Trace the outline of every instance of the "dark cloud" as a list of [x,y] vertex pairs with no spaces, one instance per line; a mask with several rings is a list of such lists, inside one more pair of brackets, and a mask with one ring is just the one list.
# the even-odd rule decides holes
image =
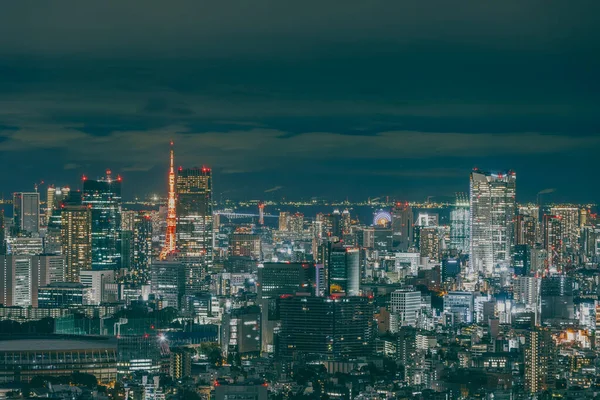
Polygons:
[[282,183],[276,194],[289,196],[394,194],[406,198],[446,195],[466,189],[471,167],[518,170],[520,198],[531,199],[544,187],[555,187],[570,200],[594,201],[600,189],[589,187],[589,164],[600,149],[598,109],[600,103],[599,56],[600,35],[595,22],[600,6],[596,1],[529,0],[494,2],[466,1],[320,1],[286,2],[267,0],[218,2],[145,0],[89,2],[71,0],[42,3],[25,0],[3,4],[0,16],[0,154],[3,164],[23,166],[20,173],[0,176],[0,187],[6,191],[20,189],[39,179],[73,182],[85,168],[91,177],[109,167],[124,174],[128,195],[163,190],[169,139],[176,139],[177,164],[213,166],[217,190],[239,197],[261,196],[266,188]]

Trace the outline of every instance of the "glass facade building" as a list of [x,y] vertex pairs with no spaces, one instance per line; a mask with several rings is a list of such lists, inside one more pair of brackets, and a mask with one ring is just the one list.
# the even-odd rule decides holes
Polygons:
[[83,195],[82,204],[91,207],[92,230],[91,228],[92,246],[92,269],[100,270],[105,269],[110,269],[114,270],[120,268],[121,249],[120,242],[121,220],[121,178],[112,179],[110,171],[107,171],[107,177],[97,180],[93,180],[85,179],[83,185]]
[[513,244],[514,232],[514,222],[516,211],[516,174],[511,171],[504,173],[492,173],[475,170],[471,173],[470,184],[470,228],[471,236],[469,265],[471,274],[479,274],[490,277],[497,265],[508,266],[511,261],[511,248]]

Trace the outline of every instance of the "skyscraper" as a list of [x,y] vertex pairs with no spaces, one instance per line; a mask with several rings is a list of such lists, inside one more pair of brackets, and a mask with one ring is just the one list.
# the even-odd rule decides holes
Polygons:
[[19,234],[29,235],[33,233],[38,233],[40,225],[40,196],[38,192],[26,193],[21,192],[19,193],[14,193],[13,202],[14,230]]
[[528,393],[538,393],[552,388],[554,381],[554,370],[555,344],[551,333],[548,329],[538,328],[527,333],[525,347],[525,388]]
[[470,265],[470,273],[490,276],[497,265],[509,265],[511,260],[511,249],[514,233],[513,226],[516,209],[516,174],[512,171],[505,173],[491,173],[475,170],[471,173],[470,184],[470,227],[471,232],[470,255],[469,261]]
[[450,249],[454,250],[460,253],[468,253],[469,251],[470,228],[469,219],[469,200],[467,195],[463,193],[457,193],[455,204],[450,213]]
[[360,292],[359,288],[360,282],[359,248],[344,247],[341,243],[330,243],[328,262],[328,285],[329,293],[344,293],[348,296],[358,296]]
[[544,247],[547,253],[547,267],[556,271],[561,271],[563,266],[562,264],[563,258],[563,243],[562,238],[563,238],[561,218],[553,215],[544,215],[543,220],[544,231],[543,240]]
[[113,178],[110,170],[106,170],[106,177],[98,180],[94,180],[84,179],[82,204],[90,206],[92,214],[92,269],[99,270],[114,270],[120,268],[120,260],[121,252],[120,243],[121,219],[121,177]]
[[79,204],[72,204],[66,203],[62,209],[61,214],[61,233],[62,253],[66,259],[66,268],[65,281],[78,282],[80,275],[80,271],[91,269],[92,263],[92,212],[90,207]]
[[176,181],[176,191],[177,195],[176,206],[177,223],[176,227],[177,247],[179,255],[186,267],[186,286],[193,290],[198,289],[205,273],[211,268],[213,259],[213,214],[212,191],[212,175],[209,167],[183,169],[180,167]]
[[392,217],[393,245],[394,249],[405,253],[413,243],[414,233],[414,218],[413,211],[408,202],[404,203],[399,202],[393,207],[391,215]]
[[570,206],[558,206],[550,208],[550,213],[559,219],[561,227],[561,239],[564,251],[567,255],[573,255],[577,253],[579,249],[579,240],[581,231],[580,226],[580,211],[578,207]]

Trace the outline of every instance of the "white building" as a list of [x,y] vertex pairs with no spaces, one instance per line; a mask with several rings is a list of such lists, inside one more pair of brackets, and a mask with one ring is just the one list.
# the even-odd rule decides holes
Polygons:
[[511,171],[504,173],[488,173],[472,171],[470,181],[470,230],[471,234],[469,268],[469,272],[473,275],[482,274],[490,277],[497,265],[509,265],[511,261],[511,249],[514,234],[513,227],[516,209],[516,174]]
[[115,283],[115,278],[114,271],[110,270],[88,270],[84,271],[80,271],[80,281],[82,284],[91,288],[91,304],[98,305],[102,303],[104,299],[105,285],[111,283]]
[[411,288],[397,290],[391,293],[390,306],[390,331],[393,333],[398,332],[401,327],[406,326],[416,327],[421,306],[421,293]]

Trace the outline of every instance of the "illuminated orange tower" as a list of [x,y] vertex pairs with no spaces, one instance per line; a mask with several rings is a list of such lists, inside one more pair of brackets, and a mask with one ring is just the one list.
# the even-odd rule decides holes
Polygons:
[[174,150],[173,147],[173,143],[171,140],[170,159],[169,182],[169,188],[167,208],[167,222],[165,244],[160,254],[160,259],[163,260],[169,255],[176,251],[176,211],[175,188]]

